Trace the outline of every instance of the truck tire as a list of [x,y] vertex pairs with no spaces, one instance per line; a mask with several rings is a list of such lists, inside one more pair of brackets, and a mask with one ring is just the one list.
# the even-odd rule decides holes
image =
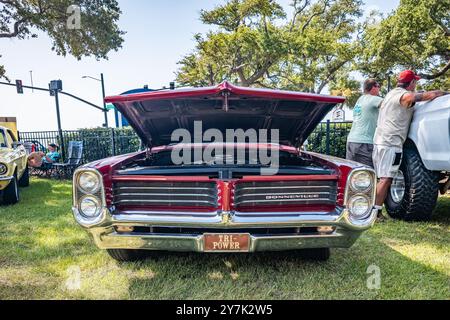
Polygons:
[[3,204],[8,205],[12,205],[18,203],[20,198],[19,193],[19,188],[16,174],[15,173],[13,178],[8,185],[3,191]]
[[120,262],[128,262],[139,261],[143,260],[148,257],[146,250],[123,249],[107,249],[108,254],[114,259]]
[[22,187],[28,187],[29,185],[29,170],[28,166],[27,166],[22,176],[19,180],[19,186]]
[[313,249],[305,249],[301,250],[301,256],[309,260],[321,261],[325,261],[329,260],[330,256],[330,248],[317,248]]
[[424,165],[415,146],[410,143],[406,145],[403,156],[403,160],[400,169],[400,181],[402,180],[401,175],[404,177],[404,189],[403,196],[397,192],[394,185],[399,181],[398,178],[394,178],[394,182],[388,194],[385,204],[387,212],[392,218],[408,221],[426,221],[430,220],[437,201],[439,189],[439,173],[427,170]]

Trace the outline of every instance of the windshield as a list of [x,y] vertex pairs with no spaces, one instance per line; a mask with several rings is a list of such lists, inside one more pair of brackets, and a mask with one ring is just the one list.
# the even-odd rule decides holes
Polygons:
[[6,148],[8,146],[7,143],[6,137],[4,131],[2,130],[0,130],[0,147],[2,148]]

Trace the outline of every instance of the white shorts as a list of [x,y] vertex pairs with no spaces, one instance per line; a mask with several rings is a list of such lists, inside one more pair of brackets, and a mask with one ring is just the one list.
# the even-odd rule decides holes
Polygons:
[[402,148],[388,146],[378,145],[374,145],[373,155],[372,156],[375,170],[378,178],[394,178],[398,171],[401,165],[403,152]]

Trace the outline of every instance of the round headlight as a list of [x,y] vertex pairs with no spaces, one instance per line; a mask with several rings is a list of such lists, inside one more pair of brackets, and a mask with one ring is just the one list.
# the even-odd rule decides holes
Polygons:
[[6,165],[1,163],[0,164],[0,175],[3,175],[7,173],[8,169]]
[[372,179],[371,174],[365,171],[361,171],[356,173],[352,175],[350,183],[351,187],[354,191],[364,191],[371,187],[372,183]]
[[89,218],[93,218],[97,217],[100,213],[101,211],[101,207],[100,202],[97,198],[89,196],[87,196],[82,199],[79,205],[79,209],[81,214],[86,217]]
[[350,199],[348,206],[351,213],[354,217],[359,218],[363,218],[369,213],[370,209],[370,205],[369,200],[367,197],[361,196],[355,196]]
[[95,193],[99,190],[100,186],[100,180],[98,176],[94,173],[90,172],[84,172],[79,176],[78,181],[79,188],[84,192],[87,193]]

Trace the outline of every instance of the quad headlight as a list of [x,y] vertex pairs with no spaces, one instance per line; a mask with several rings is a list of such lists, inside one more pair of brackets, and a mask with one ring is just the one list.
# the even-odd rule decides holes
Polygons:
[[106,204],[104,188],[101,174],[97,170],[89,168],[86,169],[82,168],[75,171],[74,175],[73,194],[73,209],[75,218],[79,224],[85,227],[89,227],[97,225],[105,219],[105,210]]
[[371,207],[369,199],[365,196],[358,195],[351,198],[350,198],[348,206],[351,211],[352,215],[356,218],[363,218],[367,216],[372,208]]
[[368,223],[367,220],[371,215],[375,200],[376,176],[374,171],[370,169],[359,168],[352,171],[349,176],[346,190],[345,201],[349,214],[349,220],[352,224],[359,225]]
[[97,174],[88,171],[80,174],[78,178],[78,187],[85,193],[90,193],[92,194],[98,192],[101,182]]
[[98,198],[91,196],[86,196],[81,199],[79,206],[79,210],[82,215],[87,218],[94,218],[98,216],[100,214],[101,210],[101,204]]
[[5,175],[7,173],[8,169],[8,168],[5,164],[1,163],[0,164],[0,175]]
[[350,180],[350,185],[353,190],[357,192],[361,192],[365,191],[372,186],[373,178],[371,175],[368,171],[359,171],[352,175],[351,179]]

